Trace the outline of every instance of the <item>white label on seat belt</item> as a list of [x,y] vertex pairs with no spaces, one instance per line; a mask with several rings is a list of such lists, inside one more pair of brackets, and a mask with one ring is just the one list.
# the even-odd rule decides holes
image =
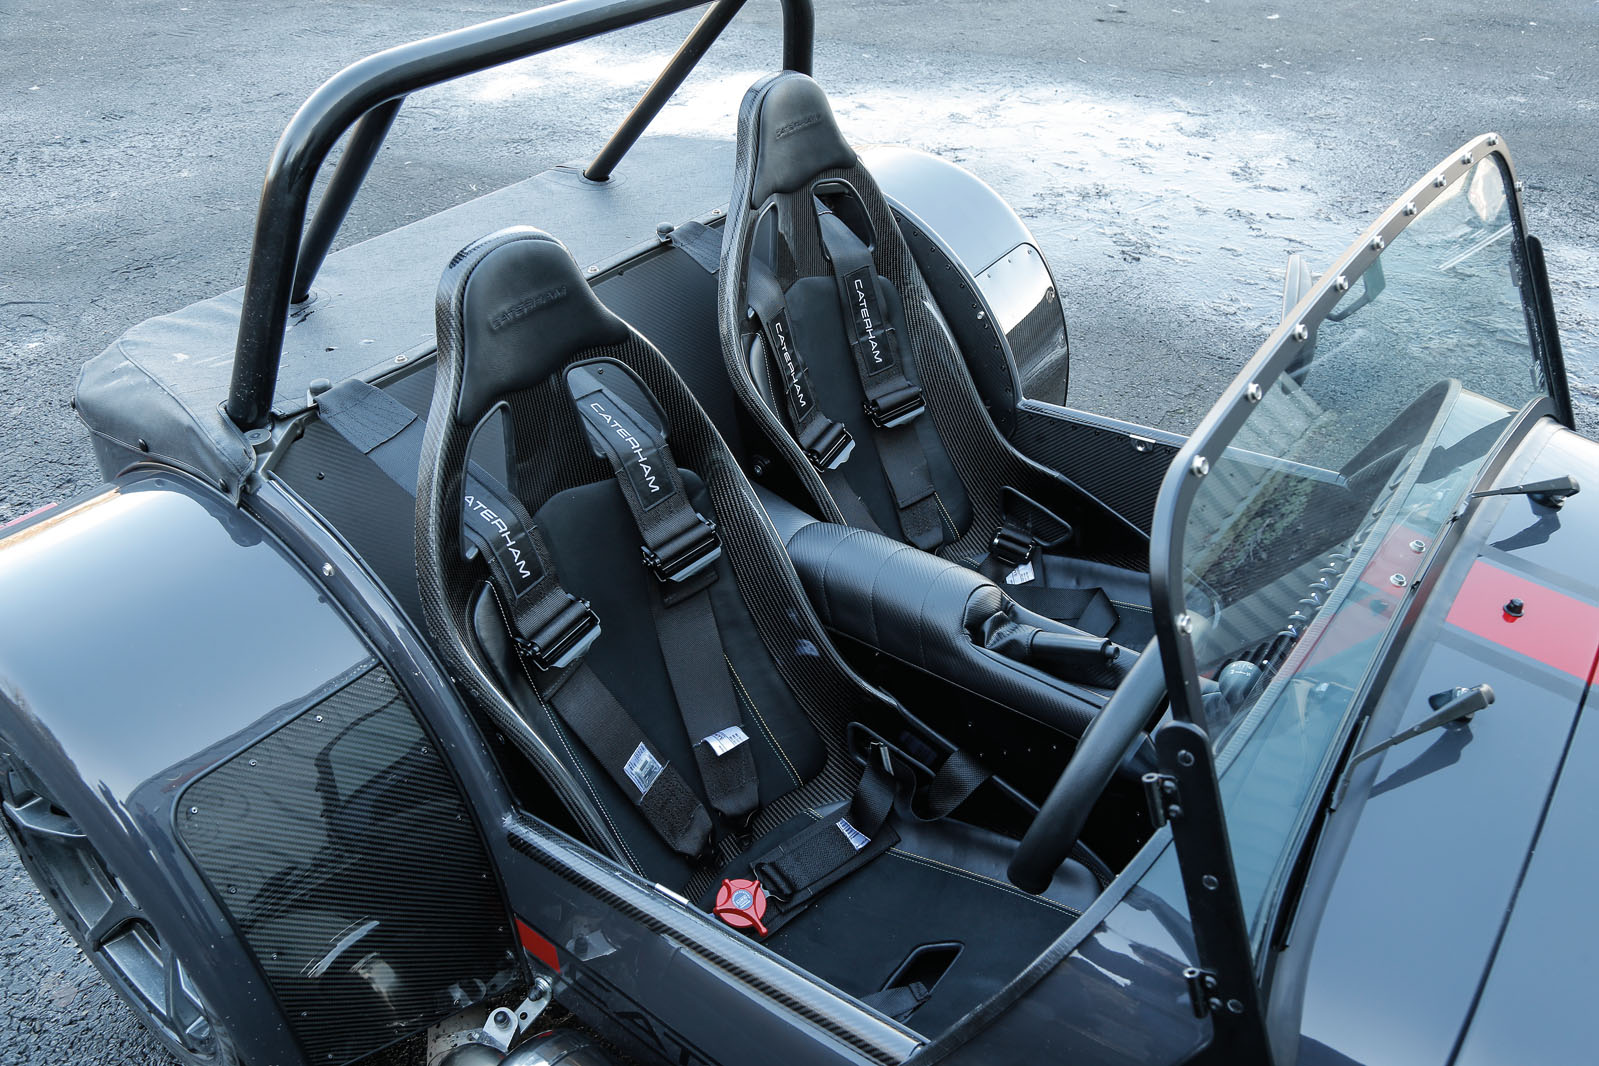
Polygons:
[[1012,585],[1024,584],[1034,580],[1035,572],[1030,558],[1023,561],[1005,576],[1005,583]]
[[856,851],[863,849],[871,840],[855,828],[844,818],[840,818],[836,824],[849,842]]
[[643,742],[640,742],[624,766],[624,772],[640,791],[641,796],[646,794],[664,769],[663,765],[652,755]]
[[749,738],[741,726],[734,725],[705,737],[702,742],[708,745],[717,756],[721,756],[745,743]]

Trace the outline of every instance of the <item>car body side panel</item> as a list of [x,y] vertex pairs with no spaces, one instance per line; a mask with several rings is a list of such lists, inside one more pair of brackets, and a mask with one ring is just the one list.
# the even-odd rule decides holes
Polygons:
[[[386,677],[362,636],[320,583],[250,514],[186,474],[145,466],[76,503],[48,511],[7,530],[0,540],[0,733],[79,823],[184,960],[210,1008],[224,1020],[245,1061],[281,1063],[303,1062],[304,1033],[281,1012],[279,978],[245,948],[262,930],[243,930],[239,905],[250,887],[222,874],[237,859],[271,869],[298,841],[326,836],[331,821],[362,809],[346,801],[340,811],[322,806],[328,790],[301,788],[305,795],[282,796],[283,773],[317,765],[320,749],[334,773],[349,781],[384,781],[391,790],[416,774],[413,758],[392,760],[395,743],[366,740],[375,731],[422,750],[425,764],[433,747],[391,685],[380,698],[364,698],[363,679]],[[508,923],[497,889],[468,909],[466,929],[416,920],[414,905],[388,906],[391,924],[417,923],[405,931],[406,951],[451,963],[463,938],[470,938],[482,973],[463,973],[452,966],[412,965],[410,980],[437,994],[451,985],[504,984],[511,957]],[[375,861],[326,867],[341,881],[324,878],[359,917],[382,901],[362,901],[367,887],[425,881],[437,856],[420,854],[385,815],[394,805],[370,805],[374,816],[342,827],[361,835],[362,853]],[[336,749],[293,743],[293,731],[337,700],[367,724],[361,742]],[[480,848],[454,848],[455,878],[489,879],[489,865]],[[477,796],[467,807],[450,796],[450,771],[425,773],[430,800],[494,814]],[[263,773],[260,789],[233,783],[206,793],[206,781]],[[306,939],[304,930],[289,930],[296,951],[319,957],[329,950]],[[390,655],[404,689],[416,688],[415,672]],[[232,856],[226,839],[253,839],[250,856]],[[285,868],[285,885],[301,885],[303,871]],[[365,1034],[370,1028],[349,1018],[337,1024]],[[457,739],[445,746],[457,760],[466,749]],[[187,816],[191,832],[181,840],[176,824]],[[223,850],[206,846],[207,825]],[[398,733],[380,723],[412,723]],[[361,788],[359,797],[378,797],[379,789]]]

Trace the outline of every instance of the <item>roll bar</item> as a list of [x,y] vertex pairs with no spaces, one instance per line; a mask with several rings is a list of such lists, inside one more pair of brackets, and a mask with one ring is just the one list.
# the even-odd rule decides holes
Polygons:
[[[269,419],[290,304],[304,300],[343,220],[401,105],[410,93],[543,52],[704,5],[708,0],[566,0],[555,4],[399,46],[355,62],[325,82],[304,103],[280,136],[268,165],[256,221],[226,413],[242,429],[258,428]],[[715,0],[583,174],[590,180],[604,182],[746,0]],[[811,72],[814,25],[812,0],[779,0],[783,12],[783,67],[805,73]],[[350,138],[308,228],[305,224],[312,184],[331,149],[348,130]]]

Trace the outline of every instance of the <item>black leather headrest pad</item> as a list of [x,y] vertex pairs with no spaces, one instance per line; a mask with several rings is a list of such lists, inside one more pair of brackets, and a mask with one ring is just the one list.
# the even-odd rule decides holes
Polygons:
[[756,119],[756,152],[751,207],[759,207],[771,194],[797,192],[823,171],[855,165],[857,156],[840,131],[825,94],[811,78],[793,71],[775,76],[765,89]]
[[627,325],[600,302],[563,244],[538,230],[522,228],[490,236],[478,245],[487,250],[474,257],[470,248],[455,268],[455,284],[464,288],[454,305],[459,307],[458,336],[463,347],[461,385],[456,407],[457,421],[473,427],[506,395],[538,385],[586,350],[621,343],[630,336]]

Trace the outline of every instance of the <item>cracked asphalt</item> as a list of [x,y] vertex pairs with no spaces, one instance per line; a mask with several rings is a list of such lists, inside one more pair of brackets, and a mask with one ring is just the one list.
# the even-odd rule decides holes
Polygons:
[[[1474,0],[1328,4],[1223,0],[1059,4],[1037,0],[883,0],[873,5],[817,0],[816,72],[854,140],[911,143],[967,165],[1007,197],[1034,229],[1060,283],[1072,331],[1072,405],[1186,431],[1274,324],[1286,255],[1300,251],[1319,269],[1424,171],[1480,131],[1503,133],[1525,182],[1529,228],[1545,239],[1581,428],[1592,433],[1599,414],[1599,3],[1587,0],[1511,4]],[[260,176],[273,141],[302,98],[340,67],[382,47],[518,10],[516,4],[287,0],[271,5],[185,0],[103,0],[95,5],[0,0],[0,480],[0,522],[97,483],[87,436],[68,407],[77,367],[135,322],[242,284]],[[680,15],[613,39],[417,96],[403,112],[339,240],[347,245],[594,150],[692,22]],[[4,845],[0,845],[0,1063],[169,1063],[73,948]],[[663,129],[729,137],[741,89],[777,57],[775,4],[751,3],[661,119]]]

